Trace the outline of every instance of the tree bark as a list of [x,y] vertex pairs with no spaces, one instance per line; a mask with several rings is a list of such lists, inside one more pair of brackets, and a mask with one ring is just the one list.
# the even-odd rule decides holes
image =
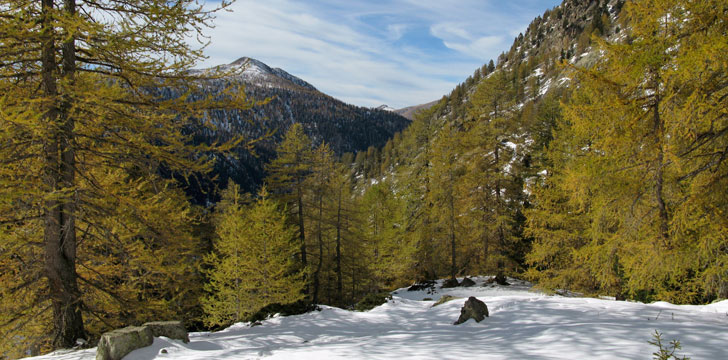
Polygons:
[[338,197],[337,217],[336,228],[336,269],[335,269],[337,276],[337,291],[336,295],[337,299],[337,302],[341,303],[343,301],[342,297],[343,291],[343,279],[341,265],[341,229],[342,225],[341,221],[342,203],[342,189],[340,186]]
[[314,273],[313,286],[313,303],[317,304],[319,300],[320,284],[320,274],[322,269],[323,261],[323,243],[322,234],[323,200],[323,194],[321,191],[319,194],[319,204],[317,224],[317,228],[318,254],[319,256],[317,265],[316,270]]
[[305,284],[303,292],[305,296],[309,294],[309,289],[307,271],[307,254],[306,249],[303,207],[302,181],[300,178],[297,183],[297,198],[298,210],[297,208],[299,231],[299,235],[301,258],[301,263],[304,270],[304,279]]
[[[69,348],[75,345],[77,339],[86,338],[82,320],[80,292],[77,284],[75,216],[76,208],[74,192],[75,181],[73,140],[74,122],[68,113],[70,106],[67,99],[59,93],[57,84],[58,68],[56,61],[55,32],[51,13],[55,5],[53,0],[42,0],[42,12],[43,40],[41,57],[42,69],[42,89],[47,102],[44,116],[50,130],[49,136],[44,148],[45,153],[43,175],[44,185],[49,193],[44,202],[45,219],[44,226],[45,274],[49,282],[49,292],[53,313],[53,347],[58,348]],[[62,76],[71,82],[75,74],[75,41],[71,38],[62,44]],[[75,0],[64,0],[64,10],[69,16],[75,13]]]

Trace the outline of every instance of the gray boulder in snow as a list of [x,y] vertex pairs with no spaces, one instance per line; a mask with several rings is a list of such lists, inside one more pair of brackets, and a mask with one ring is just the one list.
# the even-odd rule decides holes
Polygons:
[[481,322],[484,318],[489,316],[487,305],[483,302],[474,297],[470,296],[465,303],[461,310],[460,316],[454,325],[458,325],[463,323],[470,319],[473,319],[477,322]]
[[163,336],[172,339],[180,340],[186,343],[190,342],[188,334],[182,322],[180,321],[161,321],[157,322],[149,322],[144,324],[143,326],[150,328],[151,331],[154,337],[159,337]]
[[153,334],[150,328],[146,326],[128,327],[111,331],[103,334],[99,341],[96,356],[96,360],[120,360],[126,355],[136,349],[152,345],[153,341]]
[[466,277],[466,278],[462,279],[464,280],[460,283],[460,286],[465,287],[470,287],[476,285],[476,283],[471,279]]
[[444,281],[441,287],[442,288],[451,288],[459,286],[457,279],[453,278],[452,278]]

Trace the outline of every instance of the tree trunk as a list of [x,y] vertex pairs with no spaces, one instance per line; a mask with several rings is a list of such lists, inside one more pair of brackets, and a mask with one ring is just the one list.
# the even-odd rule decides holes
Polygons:
[[299,231],[299,235],[301,258],[301,264],[304,271],[304,279],[305,285],[303,291],[305,296],[309,294],[309,289],[307,271],[307,258],[305,237],[305,233],[303,213],[303,204],[301,184],[300,178],[297,184],[297,201],[298,207],[297,211],[298,219]]
[[337,302],[341,303],[343,299],[342,297],[343,289],[343,280],[341,264],[341,229],[342,225],[341,221],[342,201],[342,188],[339,189],[338,200],[337,216],[336,229],[336,268],[335,270],[337,275],[337,291],[336,295],[337,299]]
[[663,127],[659,111],[659,95],[656,95],[655,103],[653,107],[654,135],[657,148],[657,155],[654,178],[655,184],[655,196],[658,207],[659,215],[659,225],[660,236],[664,246],[669,248],[669,218],[664,197],[663,185],[664,179],[664,153],[662,137],[663,137]]
[[323,257],[323,250],[322,227],[323,195],[320,191],[319,196],[319,204],[317,224],[317,228],[318,254],[319,256],[317,265],[316,270],[314,273],[313,286],[313,303],[317,304],[319,300],[320,284],[320,274],[322,269]]
[[[74,122],[68,115],[69,105],[67,100],[59,95],[57,84],[58,71],[55,56],[55,34],[51,12],[54,6],[54,0],[42,0],[42,12],[43,40],[41,57],[42,69],[42,86],[47,108],[44,116],[51,131],[44,149],[45,153],[43,175],[45,188],[50,193],[44,202],[45,216],[44,240],[45,258],[45,274],[49,282],[49,292],[53,313],[53,347],[58,348],[69,348],[75,345],[77,339],[86,338],[82,319],[80,293],[77,282],[76,263],[75,202],[73,190],[75,184],[74,159],[75,155],[72,145]],[[72,81],[75,74],[75,46],[73,38],[62,44],[62,76]],[[64,0],[64,10],[71,14],[75,13],[75,2],[71,0]]]
[[451,191],[449,202],[450,218],[449,231],[451,246],[451,278],[455,280],[457,271],[456,264],[456,249],[455,226],[455,219],[454,200],[454,196]]

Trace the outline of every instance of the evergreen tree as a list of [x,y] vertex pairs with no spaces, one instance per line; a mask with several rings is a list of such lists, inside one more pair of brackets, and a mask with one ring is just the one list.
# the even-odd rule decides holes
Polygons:
[[331,197],[335,194],[334,189],[332,189],[331,179],[334,174],[334,163],[333,154],[327,144],[323,143],[312,152],[312,161],[311,172],[305,182],[309,194],[308,198],[309,208],[313,210],[307,218],[309,225],[309,239],[315,239],[316,259],[316,267],[313,269],[312,278],[313,287],[312,292],[312,300],[314,304],[319,303],[319,298],[321,287],[321,280],[324,263],[328,260],[324,254],[324,250],[328,245],[330,231],[329,231],[331,215],[330,208]]
[[299,269],[292,271],[290,261],[296,252],[295,239],[295,230],[287,224],[286,216],[269,197],[266,189],[262,188],[258,194],[258,199],[250,206],[244,206],[237,184],[232,183],[224,193],[217,218],[217,234],[219,238],[214,244],[215,251],[205,257],[205,263],[211,267],[207,272],[209,280],[204,289],[210,294],[200,298],[205,312],[205,323],[209,326],[227,325],[245,320],[262,308],[270,304],[290,304],[302,299],[304,285],[303,272]]
[[577,209],[588,221],[581,226],[580,241],[555,243],[544,236],[555,227],[543,220],[531,222],[531,233],[541,239],[531,257],[539,276],[558,276],[561,271],[548,265],[548,253],[573,253],[583,265],[579,270],[583,279],[591,277],[595,288],[621,296],[622,292],[640,299],[656,298],[679,302],[695,302],[717,297],[725,288],[724,277],[718,274],[725,271],[725,237],[724,222],[717,220],[726,205],[723,190],[706,197],[705,190],[723,183],[726,167],[720,158],[725,152],[726,135],[716,129],[726,129],[725,103],[716,100],[726,88],[713,80],[725,77],[725,64],[704,66],[695,71],[694,65],[708,60],[725,46],[725,21],[703,22],[725,14],[725,4],[689,4],[673,0],[653,0],[627,3],[626,12],[632,20],[632,41],[622,44],[599,43],[605,54],[593,69],[577,71],[578,87],[564,112],[567,121],[562,128],[565,134],[556,146],[569,149],[571,156],[555,156],[551,174],[565,177],[563,181],[549,180],[538,202],[538,208],[569,219]]
[[[134,280],[137,284],[166,271],[161,266],[152,271],[140,262],[112,251],[118,236],[138,255],[161,246],[178,232],[168,226],[159,226],[157,216],[169,215],[175,225],[186,217],[187,207],[162,206],[161,214],[150,205],[163,202],[161,195],[172,195],[177,202],[181,194],[172,190],[172,182],[155,175],[161,168],[184,175],[208,171],[207,158],[197,156],[204,147],[190,147],[183,132],[193,119],[204,119],[208,109],[246,108],[242,94],[232,91],[217,99],[204,97],[196,101],[184,94],[167,100],[150,89],[171,89],[180,94],[194,93],[198,84],[188,69],[203,57],[200,49],[194,49],[187,39],[199,34],[209,24],[213,13],[190,1],[171,2],[153,0],[134,4],[125,1],[87,2],[49,0],[37,1],[15,0],[4,3],[0,25],[0,128],[1,157],[0,182],[0,220],[4,225],[1,257],[2,290],[0,336],[4,339],[38,339],[41,350],[74,346],[77,339],[98,335],[97,329],[118,323],[101,314],[116,314],[105,304],[86,300],[115,297],[113,289],[125,280],[89,274],[106,273],[107,262],[91,261],[98,256],[118,260],[124,272],[139,270]],[[6,268],[28,268],[28,277],[21,280],[7,278]],[[145,292],[160,299],[171,296],[165,290],[155,295],[144,284]],[[44,328],[46,336],[24,331]],[[125,312],[140,310],[124,302]],[[29,301],[16,302],[22,293]]]
[[[266,168],[268,175],[266,182],[270,188],[273,195],[283,203],[292,214],[290,218],[297,230],[300,251],[298,255],[301,269],[307,269],[308,265],[305,219],[308,215],[309,209],[305,208],[304,199],[306,188],[305,180],[312,170],[312,149],[311,140],[304,132],[301,124],[297,123],[292,125],[286,133],[284,139],[277,149],[277,157]],[[308,294],[308,285],[304,291]]]

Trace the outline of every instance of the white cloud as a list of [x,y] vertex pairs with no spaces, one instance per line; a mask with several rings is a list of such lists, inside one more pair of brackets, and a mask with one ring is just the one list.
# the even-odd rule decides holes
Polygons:
[[[397,108],[431,101],[440,98],[490,58],[494,58],[510,45],[509,33],[515,30],[523,30],[532,17],[543,12],[546,8],[532,10],[534,15],[524,20],[509,22],[507,17],[493,13],[493,8],[482,1],[468,0],[454,6],[446,1],[385,0],[369,2],[324,0],[303,2],[290,0],[239,0],[231,6],[232,12],[218,13],[214,28],[207,32],[212,42],[204,52],[210,57],[200,67],[229,63],[242,56],[256,58],[273,67],[279,67],[307,81],[322,91],[349,103],[365,106],[377,106],[385,103]],[[437,38],[442,44],[437,49]]]

